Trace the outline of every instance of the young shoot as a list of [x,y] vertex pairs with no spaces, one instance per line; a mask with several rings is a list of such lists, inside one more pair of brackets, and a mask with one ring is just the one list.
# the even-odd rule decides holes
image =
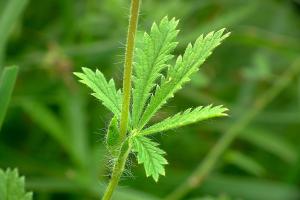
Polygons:
[[[135,41],[138,45],[131,54],[127,52],[125,56],[133,55],[133,76],[126,69],[129,65],[127,59],[125,66],[125,73],[124,79],[129,80],[130,84],[124,82],[124,87],[129,85],[130,89],[129,94],[125,87],[122,91],[117,89],[113,80],[107,81],[100,70],[93,71],[88,68],[82,68],[82,72],[73,73],[79,78],[79,81],[86,85],[93,91],[92,95],[96,97],[113,115],[107,132],[106,141],[107,148],[110,152],[112,157],[116,160],[112,172],[112,178],[104,195],[103,199],[110,199],[122,173],[128,156],[132,151],[135,155],[139,164],[143,164],[145,171],[147,177],[152,177],[157,183],[160,175],[165,175],[165,170],[164,166],[169,163],[165,157],[166,152],[159,148],[159,144],[151,139],[156,133],[161,133],[173,129],[213,118],[225,116],[227,109],[222,106],[214,106],[210,105],[191,108],[167,118],[157,123],[151,124],[149,123],[155,115],[174,95],[179,90],[189,81],[191,76],[199,70],[199,68],[212,53],[212,52],[223,40],[229,36],[229,33],[225,33],[225,29],[199,36],[193,44],[189,43],[183,55],[177,57],[174,65],[170,64],[174,56],[172,53],[178,44],[177,40],[177,36],[179,32],[177,28],[178,22],[175,18],[164,17],[159,23],[154,23],[149,32],[144,34],[140,41]],[[124,104],[129,101],[130,108],[125,114],[128,120],[125,120],[126,124],[125,136],[122,132],[122,122],[122,117],[124,114]],[[135,14],[131,12],[131,18]],[[127,45],[132,41],[128,40]],[[130,98],[132,92],[132,101]],[[132,12],[134,9],[132,4]]]

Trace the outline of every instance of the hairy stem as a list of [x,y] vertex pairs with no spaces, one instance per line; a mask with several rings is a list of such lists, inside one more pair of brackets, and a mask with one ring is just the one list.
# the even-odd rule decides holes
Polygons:
[[131,149],[128,141],[125,141],[123,145],[117,160],[114,166],[111,180],[110,181],[108,186],[107,187],[103,197],[102,196],[102,200],[110,200],[113,194],[113,193],[117,186],[120,178],[124,170],[127,158],[129,154]]
[[131,95],[131,85],[132,67],[134,50],[136,33],[137,27],[139,10],[140,4],[140,0],[132,0],[131,3],[131,7],[128,32],[127,38],[127,42],[125,56],[124,72],[123,77],[123,95],[122,108],[120,124],[120,135],[121,141],[125,141],[124,140],[126,136],[128,123],[129,115],[129,111]]
[[122,109],[120,123],[120,140],[122,141],[122,145],[120,153],[114,166],[111,179],[107,187],[102,200],[110,200],[122,174],[123,173],[127,158],[130,152],[130,147],[129,142],[126,138],[127,129],[129,116],[130,111],[129,111],[131,95],[131,89],[132,67],[134,50],[136,33],[137,29],[139,9],[140,5],[140,0],[131,0],[131,6],[128,31],[126,48],[125,57],[124,71],[123,78],[123,92]]
[[269,90],[257,99],[250,111],[246,114],[227,131],[217,143],[204,160],[188,178],[168,196],[167,196],[166,200],[178,200],[182,198],[193,189],[200,186],[208,175],[213,169],[215,165],[222,155],[229,147],[230,145],[242,130],[251,122],[253,118],[275,98],[284,88],[288,86],[294,76],[299,73],[300,69],[300,59],[298,59],[281,77]]

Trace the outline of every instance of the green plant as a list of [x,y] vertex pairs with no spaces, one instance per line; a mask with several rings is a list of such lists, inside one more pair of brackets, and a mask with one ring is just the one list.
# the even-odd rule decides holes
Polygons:
[[[83,72],[73,73],[79,78],[81,82],[89,87],[94,92],[91,94],[101,101],[105,107],[111,111],[114,115],[109,125],[106,140],[107,147],[115,161],[111,180],[104,195],[103,199],[110,199],[115,188],[124,169],[127,158],[130,152],[134,152],[137,156],[138,163],[144,165],[145,171],[147,177],[152,176],[155,181],[158,181],[160,175],[165,175],[164,165],[168,163],[164,156],[165,152],[159,148],[159,144],[151,140],[148,136],[204,120],[216,117],[226,116],[227,109],[222,106],[211,106],[191,108],[184,111],[155,124],[148,125],[149,122],[161,107],[179,90],[190,80],[191,75],[198,71],[199,67],[222,41],[229,36],[229,33],[224,34],[224,29],[204,35],[200,36],[192,46],[191,42],[187,47],[184,54],[176,59],[174,66],[169,63],[174,56],[171,54],[177,45],[176,39],[178,32],[177,27],[178,21],[174,19],[169,20],[168,17],[163,18],[159,24],[154,23],[149,34],[145,33],[142,39],[136,42],[138,45],[134,52],[135,36],[138,17],[139,1],[132,0],[132,4],[126,51],[123,84],[123,91],[117,90],[113,80],[107,81],[104,76],[99,70],[93,71],[87,68],[82,68]],[[131,91],[133,97],[131,110],[129,109],[131,100]],[[132,77],[132,65],[134,59],[134,74]],[[133,89],[131,86],[131,80],[133,83]]]
[[1,168],[0,171],[0,199],[7,200],[31,200],[32,198],[32,193],[30,192],[26,192],[25,189],[25,181],[24,177],[19,177],[18,171],[16,169],[12,170],[8,169],[4,172]]

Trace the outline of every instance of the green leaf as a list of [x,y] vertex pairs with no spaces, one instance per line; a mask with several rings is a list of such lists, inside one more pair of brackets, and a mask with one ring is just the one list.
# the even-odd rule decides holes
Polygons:
[[161,75],[161,71],[167,67],[168,67],[167,62],[173,58],[173,54],[172,56],[171,53],[177,46],[177,42],[175,42],[176,37],[179,31],[175,29],[177,28],[178,21],[174,19],[170,20],[166,17],[161,20],[158,26],[155,22],[152,26],[150,34],[144,33],[144,36],[140,45],[137,49],[135,54],[134,77],[133,104],[132,114],[133,126],[136,126],[144,109],[146,102],[150,96],[151,92]]
[[11,67],[6,67],[3,72],[0,78],[0,131],[2,126],[2,125],[8,106],[12,93],[16,80],[18,71],[18,67],[17,66],[13,66]]
[[164,165],[168,164],[167,160],[162,156],[166,154],[163,150],[162,150],[157,147],[159,144],[150,140],[149,138],[141,136],[134,136],[136,137],[132,137],[133,149],[134,152],[137,152],[137,159],[139,164],[144,164],[145,171],[147,177],[152,176],[155,181],[157,182],[159,178],[159,175],[165,175],[165,172]]
[[0,199],[3,200],[32,200],[32,193],[27,193],[25,190],[25,184],[24,177],[19,177],[17,169],[13,170],[8,169],[4,172],[1,168],[0,170]]
[[212,118],[225,116],[228,114],[224,113],[228,110],[222,106],[218,106],[212,107],[212,105],[208,105],[210,106],[203,107],[201,106],[194,109],[188,109],[181,113],[177,113],[177,114],[164,120],[149,127],[143,130],[142,130],[140,134],[145,135],[147,135],[172,129],[177,128],[183,126],[201,121]]
[[106,139],[106,145],[108,149],[113,156],[114,156],[118,155],[115,153],[117,153],[120,142],[120,138],[119,131],[118,121],[116,117],[114,116],[111,121],[108,128]]
[[179,56],[174,67],[169,67],[166,77],[162,77],[160,86],[157,86],[154,96],[150,100],[150,102],[145,111],[139,124],[139,129],[143,128],[144,126],[151,118],[167,101],[169,99],[173,97],[175,92],[182,88],[183,84],[184,84],[190,80],[190,76],[197,71],[198,71],[199,67],[211,54],[214,48],[218,46],[222,41],[229,36],[229,33],[223,34],[225,29],[221,29],[220,31],[208,33],[205,37],[202,35],[197,39],[194,45],[189,44],[183,56]]
[[98,70],[97,69],[95,73],[90,69],[86,68],[82,68],[83,72],[84,73],[77,73],[79,72],[74,73],[76,76],[80,78],[80,82],[81,82],[86,85],[95,92],[91,94],[94,96],[102,102],[104,106],[105,106],[111,111],[112,111],[117,118],[120,119],[121,108],[122,100],[122,95],[120,90],[117,91],[113,79],[111,79],[108,83],[106,80],[103,74]]
[[64,139],[71,145],[72,150],[78,157],[83,165],[86,164],[86,159],[89,155],[89,151],[90,149],[88,143],[89,133],[88,135],[87,118],[89,112],[86,108],[87,98],[81,95],[81,93],[77,90],[67,91],[62,93],[61,100],[60,99],[63,119],[57,119],[61,121],[64,126],[64,133],[68,133],[68,139]]

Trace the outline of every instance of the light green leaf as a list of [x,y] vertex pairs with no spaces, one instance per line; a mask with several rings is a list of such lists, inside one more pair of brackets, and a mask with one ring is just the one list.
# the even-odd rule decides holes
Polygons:
[[221,29],[220,31],[208,33],[205,37],[202,35],[197,39],[194,45],[189,44],[183,56],[179,56],[174,67],[169,67],[166,78],[162,76],[161,85],[156,88],[155,93],[145,111],[139,124],[138,128],[142,129],[144,126],[151,118],[167,101],[169,99],[173,97],[175,92],[182,88],[183,84],[184,84],[190,80],[190,76],[198,70],[200,65],[205,61],[212,52],[214,48],[218,46],[222,41],[229,36],[229,33],[223,34],[225,29]]
[[120,142],[120,138],[118,122],[117,118],[114,116],[111,120],[111,121],[109,125],[106,137],[106,145],[108,149],[113,156],[117,156],[118,149]]
[[174,19],[170,20],[166,17],[161,20],[158,26],[155,22],[152,26],[150,34],[144,33],[144,36],[140,45],[137,49],[135,54],[134,77],[133,103],[132,116],[133,121],[133,126],[136,126],[144,109],[146,102],[150,96],[151,91],[155,85],[157,80],[162,76],[161,71],[169,65],[165,64],[174,56],[170,54],[175,48],[177,46],[177,42],[175,42],[176,37],[179,31],[175,29],[177,28],[178,21]]
[[152,176],[155,181],[157,182],[159,178],[159,175],[165,175],[165,172],[164,165],[168,164],[167,160],[162,156],[165,155],[165,152],[157,147],[159,144],[150,140],[149,138],[141,136],[136,136],[132,138],[133,147],[133,151],[138,153],[137,154],[137,159],[139,164],[144,164],[145,171],[147,177]]
[[145,135],[153,134],[159,132],[165,131],[183,126],[201,121],[212,118],[226,116],[228,115],[225,112],[228,110],[222,106],[218,106],[212,107],[212,105],[208,105],[210,106],[203,107],[201,106],[194,109],[189,108],[183,112],[177,114],[164,120],[149,127],[143,130],[142,130],[140,134]]
[[98,70],[97,69],[95,73],[90,69],[86,68],[82,68],[83,72],[84,73],[77,73],[79,72],[74,73],[76,76],[80,78],[80,82],[81,82],[86,85],[95,92],[91,94],[94,96],[102,102],[104,106],[106,106],[109,110],[113,112],[118,119],[120,119],[121,108],[122,100],[122,95],[120,90],[117,91],[115,85],[114,81],[111,79],[108,83],[106,80],[103,74]]
[[0,80],[0,131],[2,126],[2,125],[8,106],[12,93],[16,80],[18,71],[18,67],[17,66],[13,66],[11,67],[6,67],[1,75]]
[[25,190],[25,184],[24,177],[19,177],[17,169],[13,170],[8,169],[4,172],[1,168],[0,170],[0,199],[3,200],[32,200],[32,193],[27,193]]

